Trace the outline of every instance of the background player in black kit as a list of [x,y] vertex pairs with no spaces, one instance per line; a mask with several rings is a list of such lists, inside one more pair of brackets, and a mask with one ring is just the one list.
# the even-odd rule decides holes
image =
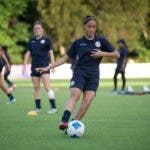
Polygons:
[[[11,87],[6,88],[8,87],[6,87],[3,81],[3,76],[2,71],[4,66],[6,70],[9,71],[10,71],[10,67],[9,63],[7,59],[1,50],[0,49],[0,90],[1,88],[3,92],[8,96],[9,100],[7,104],[13,104],[16,100],[12,94],[11,94],[13,90],[13,88]],[[1,46],[0,48],[1,49]]]
[[71,91],[70,98],[67,104],[64,112],[62,118],[61,122],[59,125],[59,129],[63,130],[67,128],[68,122],[72,112],[76,104],[79,100],[82,93],[83,93],[83,97],[81,105],[79,109],[74,118],[74,119],[79,120],[84,116],[88,109],[91,103],[95,96],[99,83],[99,64],[102,58],[103,57],[118,58],[119,54],[104,37],[97,35],[96,34],[97,25],[96,18],[93,16],[88,16],[84,18],[83,23],[84,23],[85,35],[79,39],[78,39],[74,41],[66,55],[61,58],[52,65],[45,68],[38,68],[36,69],[40,72],[46,71],[50,68],[53,68],[62,64],[68,60],[70,58],[74,59],[75,58],[76,58],[76,62],[73,71],[73,76],[71,80],[70,85]]
[[55,96],[54,92],[50,87],[50,80],[49,78],[50,70],[48,70],[42,73],[37,72],[35,69],[35,68],[40,67],[44,67],[48,66],[51,61],[51,64],[55,63],[54,62],[54,56],[51,42],[47,37],[43,36],[43,30],[41,22],[37,21],[36,21],[33,26],[35,37],[31,38],[27,46],[27,51],[24,58],[23,73],[24,74],[26,74],[27,70],[26,69],[26,65],[31,55],[32,60],[31,65],[31,75],[34,88],[34,92],[35,102],[36,112],[42,111],[41,110],[41,98],[40,83],[42,79],[42,81],[48,96],[51,107],[49,111],[48,112],[49,114],[53,114],[57,112],[56,106],[55,103]]
[[[16,86],[15,85],[12,81],[10,81],[9,77],[11,70],[10,68],[10,71],[7,71],[5,68],[4,75],[4,79],[8,86],[8,87],[12,87],[14,90]],[[1,49],[3,53],[7,59],[10,66],[11,68],[11,61],[10,56],[8,52],[8,46],[4,45],[3,46],[2,44]]]
[[125,69],[127,64],[128,52],[128,48],[126,44],[124,39],[120,39],[118,42],[119,48],[120,58],[117,59],[117,65],[114,75],[113,79],[114,83],[114,90],[111,92],[116,93],[117,93],[117,77],[119,73],[121,74],[122,84],[122,86],[121,93],[125,92],[126,80],[125,73]]

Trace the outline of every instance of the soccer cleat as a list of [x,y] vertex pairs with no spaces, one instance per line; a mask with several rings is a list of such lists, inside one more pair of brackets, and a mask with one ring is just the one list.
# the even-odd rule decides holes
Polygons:
[[114,94],[118,94],[118,91],[116,90],[112,90],[111,93]]
[[61,122],[59,125],[59,129],[62,130],[64,130],[68,128],[68,123],[66,122]]
[[55,114],[57,111],[57,109],[53,108],[51,108],[48,112],[48,114]]
[[39,108],[37,108],[34,110],[36,113],[41,112],[41,109]]
[[7,104],[14,104],[16,101],[15,97],[14,99],[8,101]]

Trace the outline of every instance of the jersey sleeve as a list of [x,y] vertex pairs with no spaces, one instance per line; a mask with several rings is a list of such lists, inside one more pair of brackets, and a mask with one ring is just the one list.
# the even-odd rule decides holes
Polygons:
[[26,51],[30,51],[31,53],[31,43],[30,40],[27,44],[26,49]]
[[77,53],[76,48],[76,42],[74,42],[70,47],[67,53],[68,57],[72,58],[73,60],[76,56],[76,51]]
[[127,51],[128,52],[127,48],[124,48],[122,52],[121,50],[121,54],[123,57],[127,57],[128,55]]
[[48,50],[53,50],[53,48],[52,43],[50,39],[47,39],[47,42]]
[[106,52],[113,52],[115,49],[108,40],[104,38],[103,41],[102,46],[102,50]]

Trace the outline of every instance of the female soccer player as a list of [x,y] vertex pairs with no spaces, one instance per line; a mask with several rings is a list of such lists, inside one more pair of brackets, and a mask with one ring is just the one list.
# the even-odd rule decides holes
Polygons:
[[4,54],[3,54],[1,50],[0,51],[0,87],[4,93],[8,96],[9,100],[7,104],[13,104],[16,100],[12,94],[10,93],[14,90],[13,89],[12,87],[9,88],[5,87],[4,83],[3,82],[3,77],[2,70],[5,65],[5,69],[8,71],[10,71],[10,66],[7,59]]
[[79,100],[82,93],[83,93],[83,97],[81,105],[77,113],[74,118],[76,120],[81,120],[87,111],[90,105],[93,100],[97,90],[99,83],[99,65],[101,61],[102,57],[118,58],[119,54],[104,37],[100,36],[96,34],[97,24],[96,18],[93,16],[88,16],[84,18],[83,23],[84,23],[85,35],[79,39],[78,39],[74,41],[66,55],[61,58],[53,64],[45,68],[37,68],[37,71],[42,72],[44,72],[48,70],[58,66],[66,62],[69,58],[73,58],[73,60],[76,56],[76,61],[73,72],[73,76],[71,80],[70,85],[71,91],[70,98],[67,104],[64,112],[62,118],[61,122],[59,125],[59,129],[64,130],[67,128],[69,119],[74,108],[76,104]]
[[55,96],[54,92],[50,87],[50,81],[49,76],[50,72],[49,68],[47,71],[40,73],[35,70],[35,68],[40,67],[44,67],[48,66],[50,61],[51,61],[52,65],[54,62],[54,58],[52,46],[51,42],[47,37],[43,36],[43,31],[42,24],[38,21],[36,21],[33,26],[33,30],[35,35],[35,37],[31,38],[27,46],[27,50],[25,54],[24,61],[23,70],[23,74],[27,74],[26,65],[31,55],[32,59],[31,68],[31,75],[34,88],[35,105],[36,109],[35,110],[36,112],[40,112],[41,110],[41,104],[40,83],[42,79],[42,81],[48,96],[51,107],[49,111],[47,112],[50,114],[55,114],[57,111],[55,101]]
[[[8,87],[12,87],[14,90],[16,86],[15,85],[12,81],[11,82],[9,78],[8,78],[10,74],[11,69],[10,71],[5,70],[4,73],[4,79],[8,86]],[[8,51],[8,47],[5,45],[3,45],[2,44],[1,49],[7,59],[10,66],[11,68],[11,61]]]
[[117,65],[114,75],[113,79],[114,81],[114,90],[111,92],[116,93],[117,93],[117,77],[119,73],[121,74],[122,78],[122,87],[121,91],[122,89],[121,93],[124,93],[125,91],[126,80],[125,75],[125,70],[127,63],[128,52],[128,48],[124,39],[120,39],[118,42],[119,48],[120,58],[117,59]]

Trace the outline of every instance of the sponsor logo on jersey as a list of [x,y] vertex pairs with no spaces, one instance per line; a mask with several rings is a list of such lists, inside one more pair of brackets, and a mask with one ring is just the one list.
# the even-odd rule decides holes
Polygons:
[[31,42],[31,43],[35,43],[37,41],[34,40],[32,41]]
[[84,46],[88,44],[86,43],[81,43],[80,46]]

